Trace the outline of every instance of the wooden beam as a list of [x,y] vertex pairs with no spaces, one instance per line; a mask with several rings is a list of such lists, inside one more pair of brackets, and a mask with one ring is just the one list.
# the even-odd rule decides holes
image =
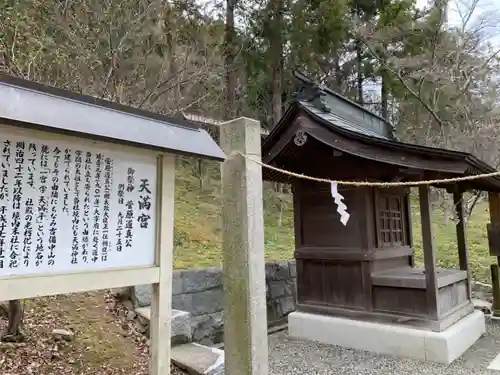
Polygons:
[[500,225],[500,194],[492,192],[488,193],[489,202],[490,216],[491,220],[489,221],[493,224],[497,224]]
[[460,270],[463,270],[467,272],[467,294],[469,299],[471,299],[470,281],[470,274],[468,264],[468,254],[465,221],[464,209],[462,197],[462,193],[459,191],[454,191],[453,195],[453,199],[456,212],[457,216],[456,228],[457,242],[459,261]]
[[422,238],[422,244],[424,256],[424,260],[426,281],[427,310],[428,314],[431,319],[438,320],[437,298],[438,294],[436,268],[436,257],[432,229],[429,186],[425,185],[421,185],[419,188],[419,196],[421,216]]
[[500,264],[500,194],[489,192],[489,199],[490,222],[487,226],[488,236],[490,255],[497,257],[497,263]]
[[493,299],[493,317],[500,317],[500,280],[499,276],[500,272],[499,268],[500,260],[500,194],[490,192],[489,195],[490,222],[487,227],[490,255],[497,257],[497,261],[490,266],[492,283]]
[[159,281],[160,269],[156,266],[140,267],[124,269],[112,269],[96,271],[83,271],[68,273],[10,277],[0,278],[0,301],[29,298],[62,294],[77,293],[89,291],[145,284],[157,283]]
[[171,343],[172,293],[173,251],[174,213],[175,189],[174,185],[175,177],[175,155],[165,154],[158,159],[157,198],[157,207],[155,263],[160,269],[159,281],[152,284],[152,294],[150,328],[150,356],[149,375],[170,375]]

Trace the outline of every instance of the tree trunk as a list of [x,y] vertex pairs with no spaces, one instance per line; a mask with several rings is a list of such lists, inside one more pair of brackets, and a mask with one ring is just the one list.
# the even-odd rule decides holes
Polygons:
[[237,0],[226,0],[226,14],[225,37],[225,58],[226,80],[226,115],[227,119],[233,119],[237,116],[236,101],[236,84],[237,80],[235,66],[235,61],[236,57],[234,20],[234,10]]
[[[363,56],[362,52],[363,44],[360,36],[356,36],[355,44],[356,58],[356,70],[357,78],[356,82],[357,94],[357,100],[360,105],[364,105],[363,88],[363,72],[362,70]],[[359,0],[355,1],[355,10],[357,19],[361,21],[362,12],[360,7]]]
[[8,306],[8,325],[7,329],[3,332],[1,336],[1,340],[7,342],[18,342],[22,341],[24,337],[21,332],[20,329],[24,315],[24,300],[10,300]]
[[383,67],[382,71],[382,75],[381,96],[381,113],[382,117],[386,120],[390,120],[388,118],[389,113],[388,112],[388,94],[389,96],[387,81],[387,73],[385,69]]
[[199,184],[200,192],[203,192],[203,159],[199,158],[197,161],[197,169],[199,181]]
[[269,44],[272,70],[272,127],[274,127],[282,117],[282,76],[283,54],[283,15],[284,7],[283,0],[270,0],[270,9],[271,9],[269,22],[271,31]]
[[356,58],[357,80],[357,98],[358,102],[360,105],[364,105],[363,88],[363,82],[362,61],[363,57],[362,56],[362,44],[360,40],[356,40]]
[[[269,0],[269,28],[270,32],[269,37],[269,51],[272,74],[272,104],[271,129],[274,128],[282,117],[282,77],[283,55],[283,17],[284,5],[283,0]],[[282,227],[282,222],[284,207],[284,203],[282,197],[283,187],[283,183],[277,183],[275,189],[279,197],[279,208],[278,227]]]

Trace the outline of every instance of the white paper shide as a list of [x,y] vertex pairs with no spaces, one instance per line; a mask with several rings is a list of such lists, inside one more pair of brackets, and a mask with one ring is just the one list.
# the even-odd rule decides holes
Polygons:
[[334,199],[334,201],[337,206],[337,211],[340,215],[340,219],[341,223],[345,226],[347,223],[350,217],[349,213],[347,213],[347,208],[346,204],[342,201],[344,198],[338,191],[338,186],[336,182],[331,182],[331,194]]
[[91,270],[152,265],[154,261],[156,193],[156,160],[154,156],[135,155],[129,152],[102,150],[89,142],[80,144],[46,140],[4,134],[0,141],[0,277],[5,276],[78,271],[87,269]]

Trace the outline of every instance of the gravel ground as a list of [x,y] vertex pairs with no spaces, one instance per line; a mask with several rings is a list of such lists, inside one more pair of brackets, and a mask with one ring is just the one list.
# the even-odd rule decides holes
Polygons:
[[290,375],[294,374],[309,375],[386,375],[390,374],[401,375],[499,375],[500,371],[486,370],[490,363],[500,351],[500,322],[496,321],[487,323],[487,334],[483,337],[464,355],[449,366],[396,358],[388,356],[376,355],[371,353],[293,339],[289,337],[286,331],[277,333],[269,337],[270,356],[270,375]]

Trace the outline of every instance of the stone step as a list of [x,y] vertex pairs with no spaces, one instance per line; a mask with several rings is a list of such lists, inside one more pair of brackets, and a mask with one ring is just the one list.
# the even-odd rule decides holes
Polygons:
[[[192,338],[192,332],[190,320],[190,313],[185,311],[177,310],[172,310],[171,331],[171,342],[173,346],[187,343],[191,342]],[[151,315],[151,307],[144,307],[136,308],[135,311],[142,321],[147,322],[148,328]]]
[[173,347],[171,351],[171,358],[173,363],[190,374],[195,375],[224,375],[224,351],[219,349],[205,346],[195,343],[189,343]]

